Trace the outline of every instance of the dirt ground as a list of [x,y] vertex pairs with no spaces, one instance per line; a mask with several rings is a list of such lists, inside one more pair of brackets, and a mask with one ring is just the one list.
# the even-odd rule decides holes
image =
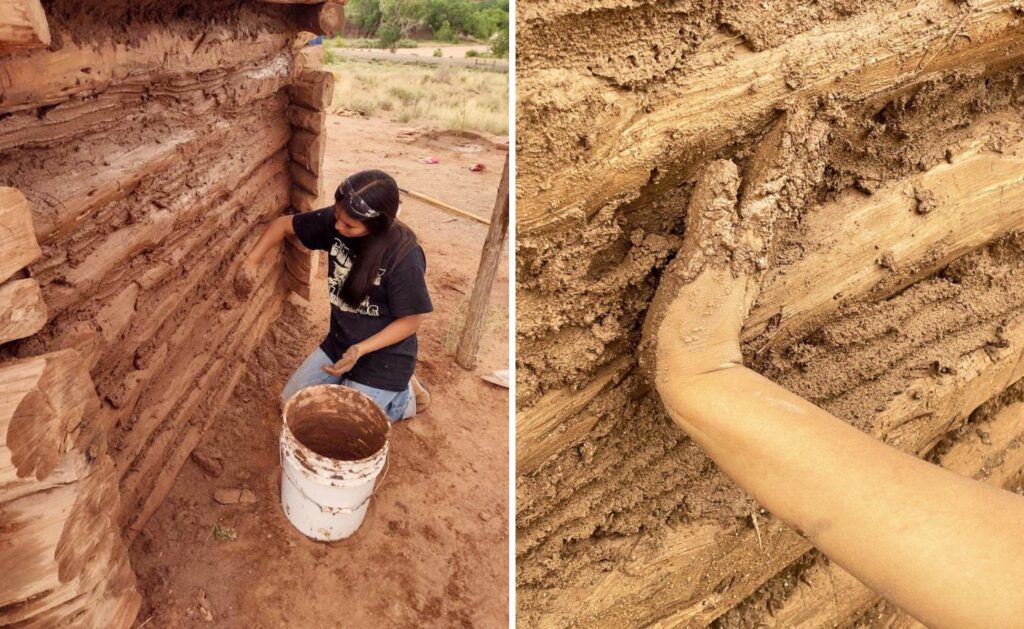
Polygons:
[[[136,627],[293,627],[444,626],[505,627],[508,622],[508,391],[482,381],[479,375],[508,367],[508,272],[502,265],[495,284],[479,364],[474,374],[460,369],[445,346],[452,347],[475,275],[486,226],[446,215],[417,201],[403,201],[402,217],[417,233],[428,256],[427,278],[435,310],[420,332],[420,374],[434,395],[428,412],[393,427],[392,458],[388,478],[372,501],[362,528],[349,540],[322,544],[307,539],[288,524],[279,503],[279,391],[296,366],[319,343],[327,327],[329,307],[321,283],[311,304],[295,298],[249,359],[249,368],[233,397],[178,478],[169,497],[134,543],[130,554],[145,597]],[[500,140],[445,132],[427,132],[380,120],[329,116],[324,205],[344,176],[358,169],[379,167],[393,174],[401,185],[488,217],[501,174],[506,147]],[[212,497],[217,488],[252,489],[256,504],[219,506]],[[484,174],[469,171],[476,162],[486,165]],[[433,156],[439,164],[424,163]]]

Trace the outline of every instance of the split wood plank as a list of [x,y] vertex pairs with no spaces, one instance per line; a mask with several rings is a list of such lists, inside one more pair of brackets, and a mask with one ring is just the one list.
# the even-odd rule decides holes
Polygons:
[[520,234],[540,230],[566,212],[582,210],[588,217],[607,205],[634,197],[649,181],[656,166],[664,173],[666,164],[678,163],[680,155],[702,160],[741,136],[762,129],[787,102],[808,101],[839,89],[850,101],[860,101],[892,92],[935,77],[937,73],[968,66],[983,72],[998,71],[1024,58],[1024,29],[1020,29],[1015,0],[982,0],[971,5],[969,12],[950,11],[946,0],[924,0],[913,5],[865,13],[794,36],[776,48],[751,52],[738,36],[722,34],[713,38],[686,62],[685,81],[671,82],[657,94],[623,90],[593,82],[607,106],[590,127],[603,132],[583,156],[569,160],[554,171],[531,172],[527,155],[518,174],[518,189],[531,191],[520,198],[517,213]]
[[0,55],[26,49],[46,47],[51,44],[51,36],[44,10],[39,0],[0,0]]
[[42,481],[54,470],[61,454],[68,451],[83,417],[99,405],[91,379],[82,359],[75,350],[64,350],[47,354],[0,364],[0,489],[0,499],[19,485],[21,480],[31,477]]
[[[834,563],[814,566],[803,575],[780,609],[757,620],[757,626],[785,628],[807,628],[844,625],[879,601],[880,597],[848,572]],[[938,464],[961,475],[978,478],[991,485],[1002,487],[1019,476],[1024,466],[1024,403],[1014,403],[998,412],[995,418],[967,434],[940,457]]]
[[333,100],[334,82],[334,75],[328,71],[321,71],[307,70],[300,73],[288,89],[288,94],[293,105],[297,105],[317,111],[325,111]]
[[37,242],[31,212],[27,201],[19,190],[9,187],[0,187],[0,282],[6,280],[14,273],[38,258],[41,254],[41,250]]
[[[577,622],[582,625],[616,627],[661,623],[668,626],[704,626],[744,599],[774,575],[811,549],[810,543],[773,517],[760,524],[761,540],[750,527],[719,528],[702,547],[694,540],[709,538],[705,524],[686,525],[668,533],[653,557],[645,556],[635,565],[623,565],[584,588],[553,591],[545,603],[566,616],[551,622]],[[924,377],[911,383],[906,392],[894,399],[873,419],[874,433],[903,450],[916,453],[965,418],[978,406],[1024,376],[1024,318],[1019,318],[1006,325],[1007,347],[996,351],[983,347],[968,354],[956,367],[956,373],[939,378]]]
[[345,22],[344,9],[343,4],[331,2],[323,2],[325,3],[302,6],[298,11],[297,21],[302,30],[313,33],[317,35],[331,37],[341,32]]
[[47,309],[38,282],[33,279],[9,280],[0,286],[0,343],[5,343],[9,341],[24,338],[36,333],[47,323]]
[[471,295],[464,325],[456,351],[456,362],[465,369],[471,369],[475,367],[480,340],[484,331],[484,321],[495,277],[508,235],[509,211],[509,156],[506,155],[503,173],[491,217],[489,229],[484,243],[477,274]]

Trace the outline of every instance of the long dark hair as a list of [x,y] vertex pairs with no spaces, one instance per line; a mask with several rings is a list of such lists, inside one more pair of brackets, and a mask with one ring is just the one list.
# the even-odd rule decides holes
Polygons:
[[350,218],[360,222],[370,231],[366,236],[353,239],[352,244],[354,256],[353,266],[341,288],[341,297],[345,303],[355,308],[359,307],[372,289],[374,281],[381,269],[388,271],[418,246],[417,238],[411,229],[396,218],[399,206],[399,190],[396,182],[391,176],[381,170],[366,170],[350,175],[335,191],[335,205]]

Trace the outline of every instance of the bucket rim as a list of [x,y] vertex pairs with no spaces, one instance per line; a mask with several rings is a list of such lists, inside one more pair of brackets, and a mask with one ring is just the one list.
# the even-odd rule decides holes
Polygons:
[[[310,456],[314,460],[326,466],[341,464],[372,464],[382,456],[387,457],[390,444],[391,423],[385,414],[369,396],[353,388],[334,384],[321,384],[302,388],[296,392],[286,401],[281,414],[282,432],[296,449],[302,450],[304,456]],[[317,389],[332,390],[344,389],[347,394],[353,394],[366,400],[383,418],[385,426],[383,443],[381,447],[366,457],[359,459],[336,459],[318,454],[296,438],[288,423],[289,411],[296,400],[304,393],[309,394]]]

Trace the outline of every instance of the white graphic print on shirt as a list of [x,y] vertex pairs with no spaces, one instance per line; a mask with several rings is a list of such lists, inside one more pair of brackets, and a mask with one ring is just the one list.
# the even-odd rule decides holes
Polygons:
[[[333,273],[328,277],[329,299],[330,303],[342,311],[375,317],[380,316],[378,304],[371,304],[369,295],[365,298],[358,308],[354,308],[344,301],[341,296],[341,289],[353,266],[353,262],[350,250],[345,244],[336,238],[330,251],[330,255],[333,261]],[[380,268],[373,282],[375,286],[380,286],[385,270]]]

